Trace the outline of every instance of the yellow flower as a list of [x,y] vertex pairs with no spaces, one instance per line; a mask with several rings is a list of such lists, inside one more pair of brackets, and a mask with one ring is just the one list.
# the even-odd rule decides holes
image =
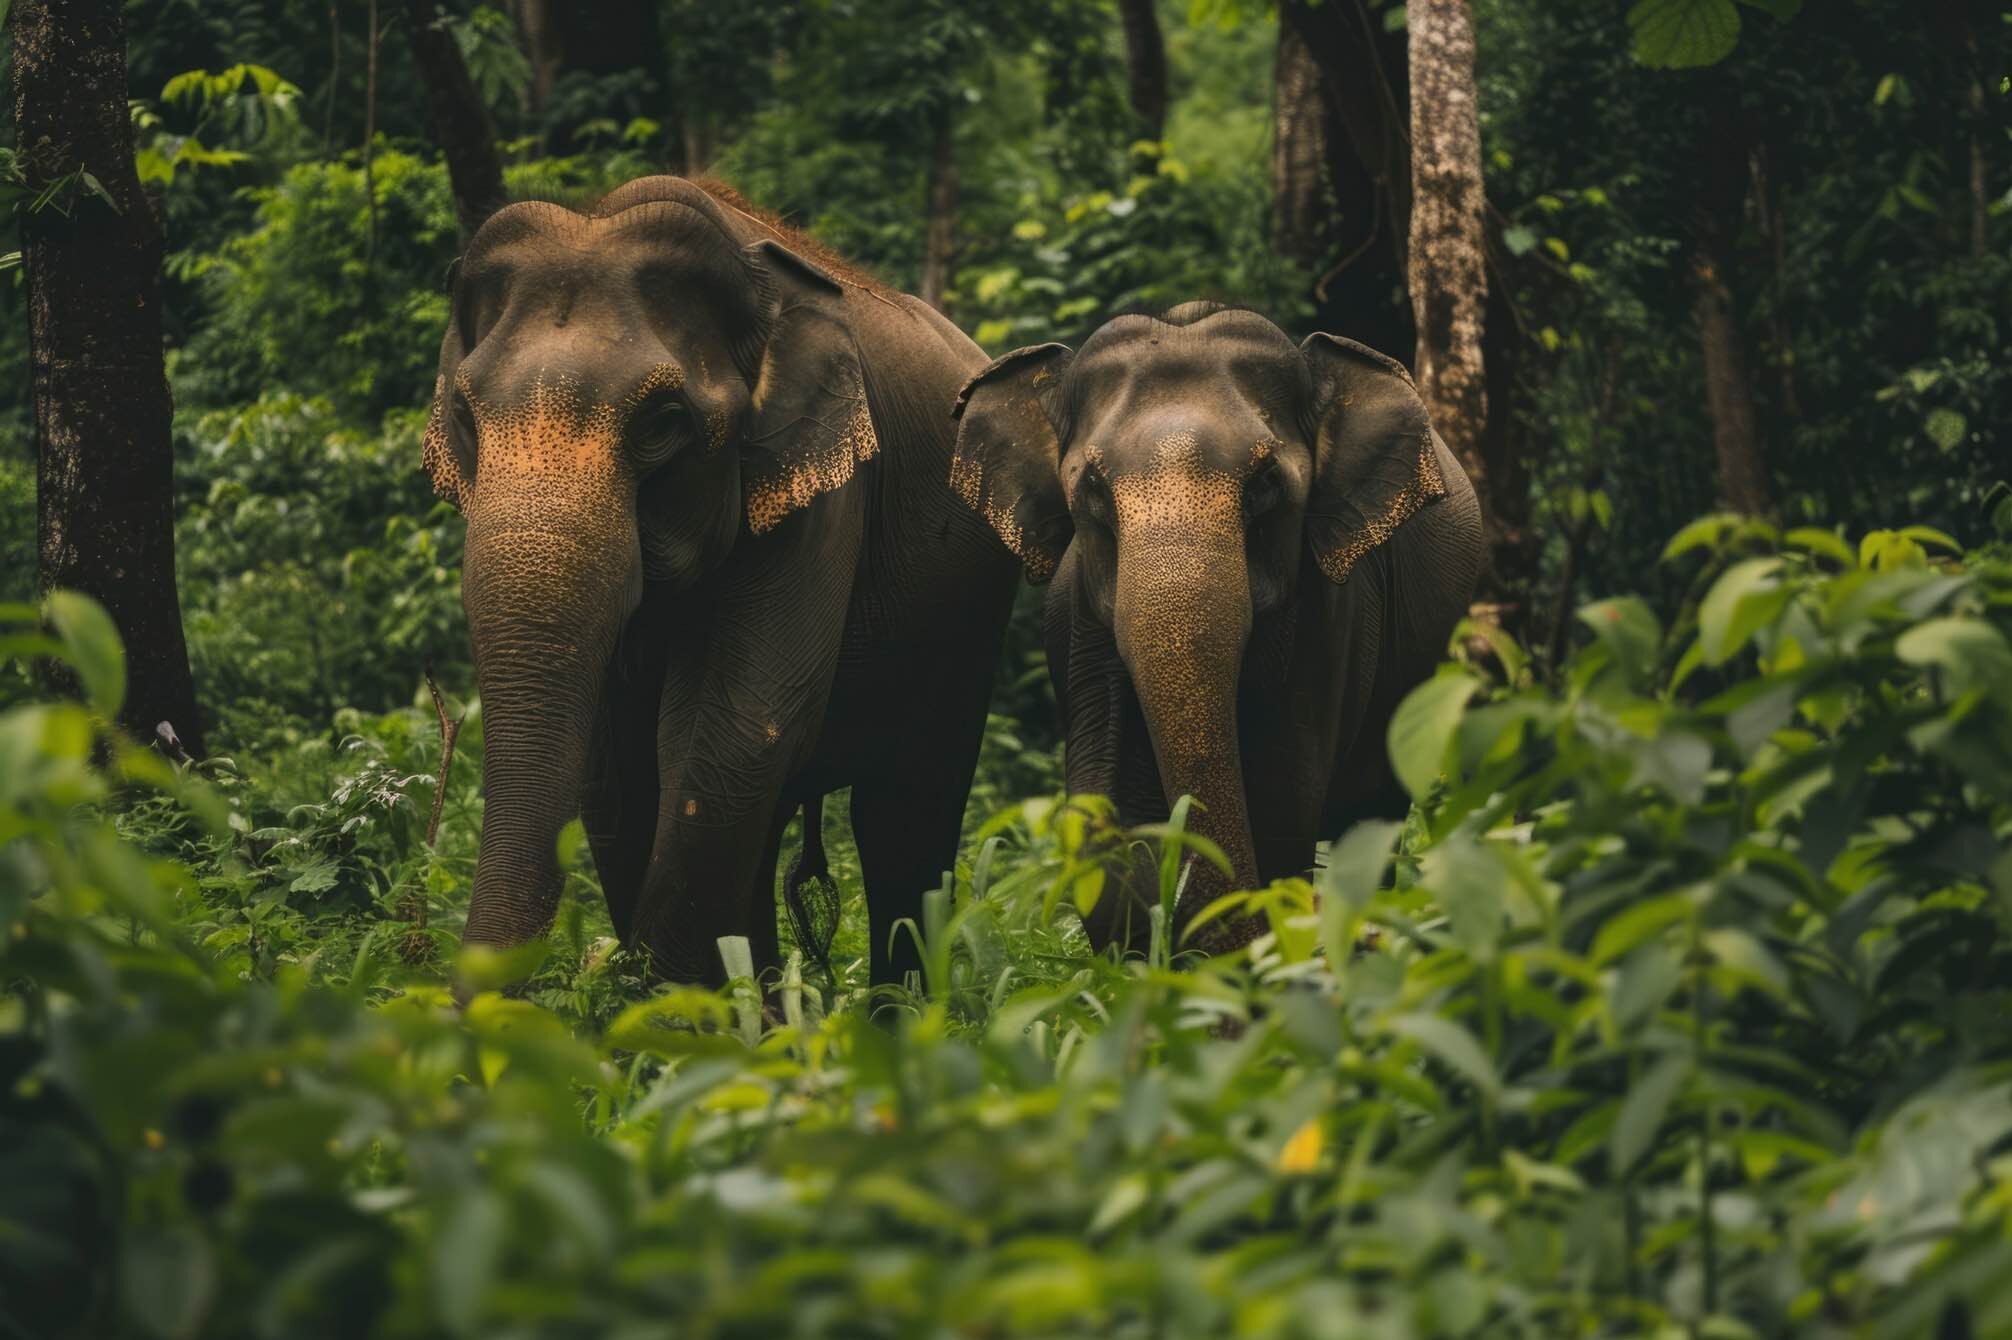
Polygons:
[[1323,1150],[1324,1138],[1322,1129],[1317,1119],[1309,1119],[1292,1134],[1279,1153],[1276,1166],[1280,1172],[1289,1175],[1304,1175],[1315,1170]]

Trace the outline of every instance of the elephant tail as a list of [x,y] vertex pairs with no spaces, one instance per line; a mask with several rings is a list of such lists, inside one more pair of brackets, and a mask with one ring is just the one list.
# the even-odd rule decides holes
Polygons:
[[839,891],[829,869],[822,834],[822,795],[809,797],[802,805],[802,846],[790,865],[784,883],[783,898],[796,944],[807,962],[816,964],[828,978],[836,982],[829,951],[838,926],[841,905]]

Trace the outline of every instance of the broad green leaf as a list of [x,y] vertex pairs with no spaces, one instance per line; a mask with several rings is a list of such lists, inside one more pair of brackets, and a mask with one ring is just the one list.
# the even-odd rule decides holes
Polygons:
[[112,618],[96,600],[73,591],[55,591],[48,598],[49,615],[82,682],[90,705],[106,718],[116,717],[123,704],[125,689],[125,662],[122,641]]
[[1363,820],[1331,844],[1319,882],[1318,934],[1326,959],[1338,973],[1354,954],[1354,920],[1375,896],[1403,827],[1402,821]]
[[1387,1025],[1390,1032],[1416,1042],[1470,1082],[1491,1100],[1500,1098],[1501,1084],[1493,1064],[1472,1033],[1458,1024],[1438,1015],[1415,1013],[1392,1018]]
[[2012,648],[1997,627],[1981,618],[1943,617],[1926,620],[1905,632],[1895,643],[1895,653],[1905,664],[1942,669],[1960,685],[1980,685],[2012,692]]
[[1729,55],[1737,44],[1741,21],[1733,0],[1637,0],[1626,16],[1634,37],[1633,51],[1636,61],[1654,68],[1689,68],[1714,64]]
[[1738,528],[1742,523],[1742,518],[1732,513],[1715,513],[1688,523],[1668,542],[1661,554],[1662,561],[1669,561],[1695,549],[1716,547],[1728,531]]
[[1679,892],[1649,898],[1634,904],[1607,921],[1596,935],[1590,956],[1595,965],[1606,965],[1628,953],[1653,934],[1687,919],[1694,912],[1694,902],[1688,893]]
[[1752,558],[1736,563],[1717,579],[1699,607],[1699,641],[1706,664],[1716,666],[1728,661],[1778,609],[1780,604],[1777,576],[1782,563],[1779,558]]
[[143,1334],[177,1340],[202,1334],[202,1321],[212,1305],[217,1285],[217,1265],[213,1248],[192,1222],[165,1227],[138,1227],[129,1232],[120,1255],[119,1281],[127,1315]]
[[1459,667],[1447,667],[1412,691],[1397,708],[1388,729],[1388,744],[1392,768],[1413,799],[1424,799],[1439,778],[1448,747],[1458,727],[1465,705],[1480,687],[1479,681]]
[[476,1335],[495,1291],[494,1285],[508,1235],[508,1208],[500,1194],[478,1181],[458,1194],[430,1237],[434,1255],[432,1274],[436,1305],[449,1331],[457,1335]]
[[1786,532],[1783,538],[1785,545],[1829,557],[1846,569],[1856,566],[1858,557],[1851,547],[1834,532],[1814,527],[1796,527]]
[[1646,603],[1637,597],[1628,596],[1593,603],[1581,608],[1577,616],[1611,652],[1630,684],[1639,688],[1646,687],[1653,675],[1660,652],[1662,633],[1661,623]]
[[1686,1055],[1671,1055],[1663,1058],[1630,1088],[1617,1114],[1609,1139],[1610,1172],[1617,1177],[1625,1176],[1652,1144],[1672,1103],[1691,1074],[1691,1059]]

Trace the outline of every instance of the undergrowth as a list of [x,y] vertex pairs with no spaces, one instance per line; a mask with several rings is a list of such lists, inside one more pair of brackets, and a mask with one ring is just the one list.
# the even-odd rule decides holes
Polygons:
[[1672,628],[1631,598],[1586,607],[1584,645],[1547,685],[1499,633],[1410,696],[1390,735],[1413,815],[1340,834],[1313,875],[1228,899],[1265,915],[1271,930],[1240,955],[1199,961],[1164,931],[1142,959],[1091,956],[1075,922],[1117,847],[1179,833],[1124,834],[1096,804],[987,794],[953,880],[925,901],[922,980],[875,998],[862,988],[857,869],[827,808],[846,913],[838,980],[735,981],[721,993],[649,986],[611,939],[576,829],[561,839],[569,882],[552,937],[518,955],[456,955],[479,823],[480,705],[471,703],[435,846],[424,843],[440,749],[432,706],[342,717],[340,745],[282,741],[269,756],[174,767],[111,732],[122,668],[110,622],[80,598],[4,610],[9,655],[66,655],[92,691],[89,705],[22,701],[0,717],[0,1330],[25,1335],[925,1336],[1998,1335],[2012,1325],[2012,561],[1915,528],[1861,539],[1712,518],[1679,536],[1666,559],[1693,587]]

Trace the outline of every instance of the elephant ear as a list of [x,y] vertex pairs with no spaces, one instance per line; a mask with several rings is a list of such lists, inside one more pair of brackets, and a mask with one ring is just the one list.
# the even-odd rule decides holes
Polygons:
[[1351,340],[1318,333],[1308,337],[1300,347],[1311,372],[1318,425],[1315,474],[1307,506],[1305,530],[1319,569],[1334,582],[1343,583],[1359,560],[1382,543],[1421,508],[1447,495],[1436,451],[1437,440],[1425,408],[1407,371],[1395,360]]
[[819,495],[847,484],[859,466],[877,454],[878,443],[867,400],[862,365],[846,318],[842,285],[825,271],[772,240],[761,240],[744,249],[762,287],[764,340],[752,400],[744,479],[745,517],[751,533],[764,534]]
[[982,516],[1020,559],[1030,581],[1047,582],[1074,532],[1060,480],[1060,446],[1055,410],[1058,389],[1072,353],[1065,345],[1050,343],[1009,352],[975,375],[961,390],[951,412],[958,425],[949,483],[954,495]]
[[456,408],[456,379],[465,352],[456,321],[451,316],[443,340],[431,408],[422,436],[422,462],[438,495],[458,507],[462,507],[474,467],[471,426],[461,421]]

